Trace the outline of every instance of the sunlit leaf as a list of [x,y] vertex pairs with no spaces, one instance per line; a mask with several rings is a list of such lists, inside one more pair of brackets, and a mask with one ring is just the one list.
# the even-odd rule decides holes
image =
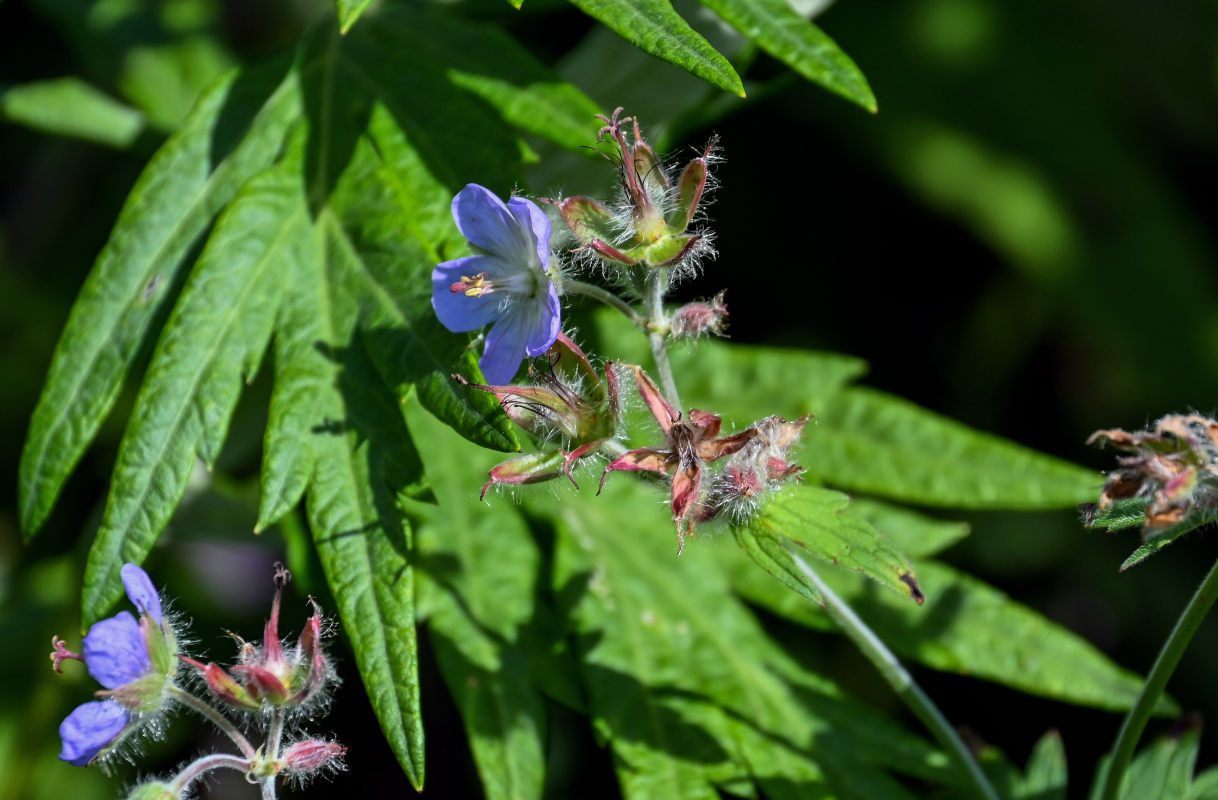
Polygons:
[[[1034,694],[1115,711],[1128,710],[1140,691],[1141,679],[1118,666],[1083,639],[982,582],[941,563],[921,560],[917,566],[919,580],[928,600],[921,608],[891,593],[881,591],[860,576],[837,570],[823,570],[820,577],[842,596],[896,653],[933,668],[994,681]],[[819,630],[835,630],[832,621],[821,609],[775,583],[744,558],[729,563],[734,588],[753,603]],[[1158,710],[1170,714],[1175,708],[1174,703],[1165,699]]]
[[105,512],[86,565],[81,613],[87,625],[100,619],[123,591],[118,571],[124,562],[141,563],[182,497],[197,457],[212,465],[226,436],[228,422],[244,384],[253,379],[269,340],[288,272],[312,248],[309,219],[296,169],[289,163],[250,181],[221,217],[178,300],[160,338],[120,446]]
[[924,598],[913,569],[907,559],[860,516],[844,513],[849,503],[849,498],[841,493],[813,486],[800,486],[766,501],[760,513],[748,526],[755,537],[780,543],[785,539],[831,564],[860,572],[896,594],[922,602]]
[[132,143],[144,127],[143,115],[138,111],[116,100],[74,76],[0,88],[0,119],[53,134],[84,139],[117,148],[125,148]]
[[646,52],[677,65],[718,87],[741,97],[745,94],[741,80],[729,61],[688,25],[673,9],[669,0],[570,0],[573,4]]
[[371,4],[372,0],[335,0],[335,7],[339,22],[339,29],[342,34],[346,34]]
[[747,37],[800,74],[872,112],[877,110],[875,98],[862,72],[834,41],[819,28],[798,14],[787,0],[700,0]]
[[65,481],[113,405],[123,381],[150,334],[155,335],[183,279],[187,254],[216,214],[251,176],[271,163],[299,106],[294,78],[284,78],[284,64],[227,79],[207,94],[181,128],[157,153],[131,191],[108,242],[78,296],[55,353],[21,458],[19,495],[22,527],[28,537],[40,528]]
[[840,488],[929,505],[964,508],[1042,509],[1071,507],[1094,497],[1102,481],[1096,473],[969,428],[886,393],[856,386],[831,397],[817,409],[817,426],[809,426],[804,435],[806,445],[798,461],[815,475]]

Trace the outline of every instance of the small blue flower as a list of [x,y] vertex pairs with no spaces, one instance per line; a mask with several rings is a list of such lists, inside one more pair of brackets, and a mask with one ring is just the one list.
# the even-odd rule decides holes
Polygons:
[[61,724],[59,730],[62,742],[61,760],[76,766],[87,766],[108,744],[119,736],[130,721],[130,713],[116,701],[107,699],[82,704],[70,713]]
[[57,670],[63,659],[83,660],[89,672],[107,691],[97,693],[105,699],[81,704],[59,726],[63,747],[60,758],[74,765],[86,765],[110,744],[134,730],[138,723],[165,707],[167,689],[176,670],[176,634],[165,621],[160,599],[148,575],[135,564],[125,564],[120,573],[129,598],[141,613],[139,621],[127,610],[94,624],[84,638],[81,654],[70,653],[57,638],[52,659]]
[[480,365],[489,384],[506,384],[513,378],[523,358],[541,355],[554,343],[560,329],[560,308],[557,290],[545,272],[549,259],[550,221],[537,205],[525,198],[513,197],[506,204],[486,188],[470,183],[452,201],[452,212],[457,227],[479,254],[440,263],[432,273],[433,291],[432,302],[439,320],[452,332],[467,332],[491,323]]

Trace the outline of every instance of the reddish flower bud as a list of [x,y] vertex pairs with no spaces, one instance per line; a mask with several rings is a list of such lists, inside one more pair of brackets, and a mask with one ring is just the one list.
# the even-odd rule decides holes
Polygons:
[[323,770],[335,771],[343,769],[342,761],[347,751],[346,747],[336,742],[324,740],[312,739],[296,742],[287,748],[283,755],[284,773],[290,777],[309,777]]
[[709,301],[694,302],[687,304],[676,311],[670,323],[673,336],[680,338],[696,338],[706,334],[721,335],[726,327],[727,308],[724,302],[724,292],[721,292]]

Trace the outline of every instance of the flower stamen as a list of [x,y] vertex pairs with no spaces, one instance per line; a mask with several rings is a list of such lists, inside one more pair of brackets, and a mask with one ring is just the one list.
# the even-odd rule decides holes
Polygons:
[[455,282],[450,285],[450,293],[463,293],[468,297],[476,297],[494,292],[495,287],[493,282],[488,279],[484,271],[472,277],[462,276],[460,281]]

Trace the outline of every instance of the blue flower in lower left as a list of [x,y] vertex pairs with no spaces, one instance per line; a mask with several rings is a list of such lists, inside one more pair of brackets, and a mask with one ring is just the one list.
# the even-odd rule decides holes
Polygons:
[[95,693],[100,699],[80,705],[64,719],[59,729],[63,746],[60,758],[69,763],[82,766],[90,763],[106,750],[140,728],[150,719],[167,707],[177,669],[177,634],[167,621],[155,588],[145,572],[133,563],[123,566],[121,576],[129,598],[141,613],[138,619],[127,610],[93,624],[85,636],[81,653],[70,652],[57,637],[53,640],[55,651],[50,657],[57,672],[64,659],[83,660],[89,672],[106,690]]
[[75,766],[87,766],[103,749],[120,735],[131,719],[128,711],[116,701],[107,699],[85,703],[79,706],[64,719],[59,728],[62,745],[60,759]]

